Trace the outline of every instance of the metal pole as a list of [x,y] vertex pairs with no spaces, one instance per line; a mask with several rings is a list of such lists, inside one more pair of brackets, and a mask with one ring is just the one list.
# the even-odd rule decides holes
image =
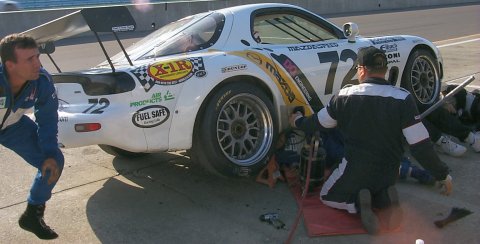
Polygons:
[[456,94],[463,88],[472,82],[475,78],[474,76],[470,76],[469,78],[459,85],[453,90],[450,92],[439,101],[433,105],[425,111],[419,116],[421,120],[422,119],[423,119],[436,109],[444,104],[447,100],[448,99]]

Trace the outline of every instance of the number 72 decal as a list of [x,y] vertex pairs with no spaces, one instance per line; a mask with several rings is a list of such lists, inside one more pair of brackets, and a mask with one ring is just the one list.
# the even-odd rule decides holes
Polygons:
[[350,59],[352,59],[353,63],[351,67],[346,75],[343,79],[341,86],[342,87],[348,84],[359,84],[358,79],[352,79],[356,75],[356,71],[355,67],[356,63],[357,55],[353,50],[349,49],[343,49],[340,55],[335,51],[322,52],[317,54],[319,59],[320,63],[331,63],[328,74],[325,89],[325,94],[332,94],[333,90],[333,86],[338,65],[339,61],[345,62]]
[[92,105],[81,113],[101,114],[103,113],[105,108],[106,108],[110,105],[110,101],[108,99],[104,98],[99,98],[101,99],[88,99],[88,103]]

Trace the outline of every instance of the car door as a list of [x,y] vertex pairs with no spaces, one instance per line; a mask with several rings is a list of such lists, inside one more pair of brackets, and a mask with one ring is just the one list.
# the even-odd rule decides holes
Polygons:
[[285,80],[289,81],[298,89],[303,101],[309,105],[314,112],[322,108],[339,89],[348,84],[357,84],[358,80],[356,76],[356,60],[358,49],[363,46],[368,46],[372,44],[364,41],[349,42],[344,36],[341,30],[327,21],[309,13],[293,9],[286,9],[282,8],[254,13],[252,27],[252,32],[258,44],[263,50],[267,50],[273,62],[282,67],[288,76]]

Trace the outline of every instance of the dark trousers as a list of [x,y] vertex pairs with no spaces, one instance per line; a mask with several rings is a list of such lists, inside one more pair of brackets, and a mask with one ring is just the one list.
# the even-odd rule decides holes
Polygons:
[[431,114],[430,114],[422,121],[429,133],[431,139],[434,143],[441,137],[442,133],[447,133],[445,134],[451,135],[457,138],[461,141],[464,141],[468,136],[471,131],[469,127],[463,124],[458,117],[450,113],[442,107],[441,107],[433,111]]

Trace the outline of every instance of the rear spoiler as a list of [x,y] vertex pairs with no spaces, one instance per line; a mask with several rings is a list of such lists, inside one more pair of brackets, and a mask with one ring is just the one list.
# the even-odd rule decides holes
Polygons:
[[40,53],[46,53],[58,71],[61,72],[59,68],[53,60],[50,54],[55,51],[55,41],[74,36],[91,30],[94,34],[106,58],[110,65],[113,72],[116,72],[112,62],[103,44],[97,33],[106,32],[111,32],[115,37],[130,65],[133,65],[124,47],[116,34],[118,32],[128,32],[136,30],[136,23],[129,11],[125,6],[114,6],[116,7],[92,8],[82,9],[26,31],[22,33],[32,36],[36,40],[39,46]]

